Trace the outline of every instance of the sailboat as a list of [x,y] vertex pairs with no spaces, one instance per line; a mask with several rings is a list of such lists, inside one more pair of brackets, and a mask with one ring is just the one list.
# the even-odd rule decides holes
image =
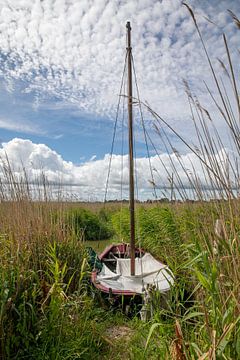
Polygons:
[[153,288],[165,294],[169,291],[174,282],[174,278],[170,269],[164,264],[142,249],[135,246],[135,217],[134,176],[133,121],[133,114],[132,107],[133,103],[132,88],[132,68],[131,27],[130,22],[127,22],[127,52],[128,92],[128,132],[129,154],[129,205],[130,227],[130,244],[124,243],[110,245],[99,255],[97,261],[91,274],[91,280],[94,286],[103,293],[108,294],[115,297],[122,296],[129,298],[139,295],[142,296],[146,294],[149,289]]

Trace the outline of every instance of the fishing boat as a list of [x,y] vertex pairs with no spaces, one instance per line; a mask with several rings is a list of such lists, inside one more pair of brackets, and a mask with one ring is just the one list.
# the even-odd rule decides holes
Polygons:
[[143,297],[153,288],[165,294],[169,291],[174,282],[174,278],[170,269],[164,264],[150,254],[142,249],[135,246],[135,203],[134,164],[133,117],[132,72],[132,58],[131,35],[131,27],[130,22],[127,22],[127,49],[126,47],[127,74],[128,82],[127,80],[128,120],[128,139],[129,161],[129,205],[130,227],[130,244],[124,243],[109,245],[96,259],[91,276],[91,280],[94,286],[102,292],[111,296],[115,297],[119,296],[127,298],[131,298],[139,295]]

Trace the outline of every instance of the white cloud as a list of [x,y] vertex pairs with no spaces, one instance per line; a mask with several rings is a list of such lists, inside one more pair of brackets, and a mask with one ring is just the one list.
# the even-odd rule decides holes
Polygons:
[[[11,78],[28,80],[26,91],[34,91],[59,96],[64,101],[73,103],[84,111],[111,117],[115,109],[125,50],[125,22],[131,19],[133,31],[132,36],[136,67],[142,98],[147,100],[159,113],[172,121],[178,130],[189,122],[188,116],[189,112],[181,82],[184,77],[191,83],[196,91],[201,93],[205,103],[209,104],[209,99],[203,93],[202,80],[210,81],[208,68],[192,20],[180,0],[123,0],[119,1],[91,0],[54,0],[50,1],[30,0],[21,1],[17,0],[1,0],[0,5],[0,50],[9,57],[2,62],[1,73],[9,83]],[[208,16],[227,32],[230,47],[233,51],[233,60],[237,63],[237,39],[229,17],[226,12],[227,5],[235,11],[240,7],[235,1],[217,2],[200,2],[193,0],[189,2],[194,7],[209,50],[214,59],[225,58],[224,46],[221,40],[221,31],[205,20],[202,16]]]
[[[16,177],[22,176],[24,168],[28,176],[28,182],[38,181],[43,172],[49,182],[56,185],[63,185],[63,190],[86,200],[91,196],[99,200],[103,200],[109,163],[110,155],[106,154],[103,158],[98,160],[92,159],[80,165],[76,165],[71,162],[64,160],[59,154],[43,144],[36,144],[29,140],[16,138],[7,143],[3,143],[0,152],[0,156],[2,163],[6,163],[6,154],[12,170]],[[181,181],[180,185],[174,174],[175,187],[183,184],[187,188],[191,188],[191,183],[189,177],[193,181],[197,179],[202,186],[209,186],[209,180],[206,184],[206,172],[195,154],[189,153],[181,157],[181,163],[176,153],[168,154],[164,153],[159,156],[152,156],[150,159],[154,175],[154,181],[158,189],[158,196],[169,196],[169,189],[171,185],[170,179],[174,171],[173,166],[176,170]],[[109,185],[109,194],[110,198],[120,198],[121,192],[121,182],[124,197],[128,197],[128,155],[113,155]],[[143,199],[151,196],[153,189],[151,182],[152,180],[149,167],[149,160],[145,157],[136,159],[137,178],[139,198]],[[216,157],[223,171],[227,165],[227,151],[221,150]],[[6,180],[1,169],[0,173],[2,184]]]
[[14,131],[27,133],[32,134],[38,133],[39,135],[42,131],[39,129],[40,128],[32,123],[25,121],[9,119],[6,119],[0,118],[0,128],[1,128]]
[[97,156],[95,155],[93,155],[90,159],[89,161],[91,161],[95,160]]

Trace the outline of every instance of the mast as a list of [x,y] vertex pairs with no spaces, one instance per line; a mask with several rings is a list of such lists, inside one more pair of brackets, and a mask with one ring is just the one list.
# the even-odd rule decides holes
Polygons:
[[133,122],[132,99],[132,59],[131,36],[131,26],[129,20],[126,25],[127,29],[127,50],[128,72],[128,116],[129,138],[129,196],[130,202],[129,206],[130,214],[130,240],[131,262],[131,276],[135,276],[135,230],[134,197],[134,169],[133,146]]

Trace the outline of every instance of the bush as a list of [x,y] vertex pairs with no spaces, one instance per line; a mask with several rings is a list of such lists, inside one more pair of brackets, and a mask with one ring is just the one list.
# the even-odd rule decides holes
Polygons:
[[74,208],[67,211],[65,217],[65,221],[66,225],[71,227],[73,230],[79,237],[84,236],[84,240],[98,240],[107,239],[112,236],[112,231],[108,223],[108,219],[101,214],[95,214],[88,210],[80,208]]
[[[151,253],[157,255],[161,254],[161,257],[165,258],[169,255],[173,255],[173,250],[177,251],[181,242],[182,242],[178,224],[176,220],[176,216],[172,208],[164,206],[144,209],[146,208],[142,207],[136,210],[136,242],[141,246],[147,250],[151,250]],[[130,236],[129,214],[127,209],[123,209],[122,211],[117,213],[112,216],[112,220],[113,226],[117,233],[127,242],[129,242]]]

